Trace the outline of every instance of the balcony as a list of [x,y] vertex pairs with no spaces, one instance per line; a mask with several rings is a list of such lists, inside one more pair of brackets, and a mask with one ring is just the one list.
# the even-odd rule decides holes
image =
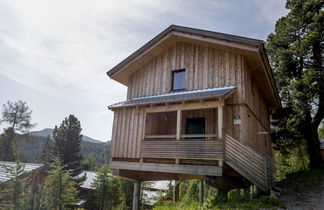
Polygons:
[[154,135],[148,136],[142,141],[141,148],[141,158],[161,158],[184,159],[189,159],[212,160],[223,160],[223,144],[222,140],[219,140],[215,134],[195,135],[196,134],[191,135],[187,134],[188,135],[181,135],[181,139],[176,139],[174,135]]

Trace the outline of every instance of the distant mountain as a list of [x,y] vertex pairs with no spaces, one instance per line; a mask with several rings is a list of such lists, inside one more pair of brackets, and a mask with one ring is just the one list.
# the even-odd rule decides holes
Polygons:
[[[38,131],[31,132],[31,135],[43,137],[48,137],[48,136],[52,137],[53,135],[53,129],[49,128],[45,128],[45,129]],[[84,135],[83,136],[82,141],[84,141],[94,143],[103,143],[103,142],[89,137]]]
[[[40,163],[40,155],[43,147],[46,141],[48,136],[52,134],[53,129],[45,129],[38,132],[34,132],[32,135],[26,134],[21,135],[17,133],[17,143],[21,151],[21,155],[20,159],[24,162],[36,163]],[[95,142],[88,141],[84,139],[81,143],[81,154],[84,159],[90,155],[94,156],[98,163],[102,164],[107,162],[110,157],[110,145],[111,147],[110,141],[106,142],[102,142],[97,140],[94,140]]]

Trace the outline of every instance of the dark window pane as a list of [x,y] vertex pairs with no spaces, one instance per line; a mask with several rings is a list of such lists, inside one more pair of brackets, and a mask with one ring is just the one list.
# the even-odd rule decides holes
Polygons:
[[173,83],[172,90],[178,90],[185,89],[185,70],[182,70],[178,71],[174,71],[173,74]]

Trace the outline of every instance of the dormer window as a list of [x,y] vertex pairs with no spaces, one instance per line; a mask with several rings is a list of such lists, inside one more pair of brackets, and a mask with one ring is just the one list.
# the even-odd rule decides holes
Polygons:
[[172,71],[172,91],[184,90],[185,88],[185,69],[180,69],[182,70],[178,70]]

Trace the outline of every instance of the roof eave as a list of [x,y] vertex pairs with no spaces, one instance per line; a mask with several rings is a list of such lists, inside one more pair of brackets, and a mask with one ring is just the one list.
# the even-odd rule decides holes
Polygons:
[[145,52],[148,49],[161,39],[168,34],[173,31],[181,32],[182,33],[193,34],[211,38],[224,40],[243,44],[257,46],[262,46],[264,42],[265,41],[255,39],[227,34],[216,32],[197,29],[186,27],[175,25],[171,25],[144,45],[114,67],[108,71],[107,70],[107,74],[112,80],[115,74],[119,72],[122,68],[138,56]]

